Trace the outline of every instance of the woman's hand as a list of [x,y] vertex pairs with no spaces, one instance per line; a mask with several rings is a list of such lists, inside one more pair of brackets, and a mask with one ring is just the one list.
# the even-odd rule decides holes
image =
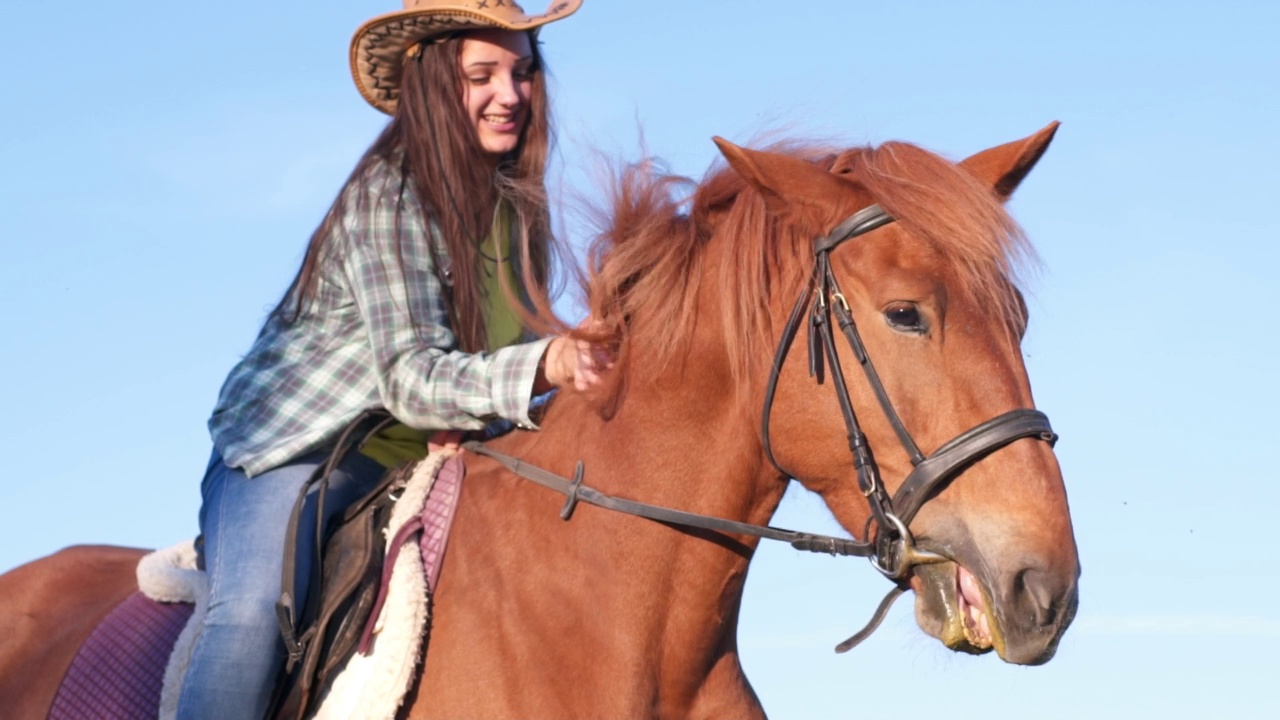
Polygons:
[[559,335],[550,342],[543,359],[542,372],[537,385],[542,386],[541,393],[554,387],[561,388],[571,385],[578,391],[587,391],[599,385],[603,380],[605,373],[614,366],[613,351],[606,345]]

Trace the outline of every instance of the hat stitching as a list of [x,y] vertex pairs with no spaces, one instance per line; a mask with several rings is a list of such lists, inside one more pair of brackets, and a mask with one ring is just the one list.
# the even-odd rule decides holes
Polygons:
[[398,79],[400,72],[403,41],[416,40],[415,36],[425,32],[428,36],[440,27],[466,25],[467,17],[438,16],[413,17],[394,20],[376,28],[371,28],[367,35],[377,46],[372,43],[363,47],[364,60],[369,66],[369,74],[373,85],[371,89],[383,94],[387,100],[393,100],[398,93]]

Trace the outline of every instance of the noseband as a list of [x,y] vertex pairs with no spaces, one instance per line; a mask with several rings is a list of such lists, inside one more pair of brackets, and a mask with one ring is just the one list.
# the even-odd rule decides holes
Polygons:
[[[919,509],[943,485],[975,461],[1021,438],[1035,437],[1054,445],[1057,438],[1044,414],[1034,409],[1014,409],[965,431],[926,457],[916,444],[893,405],[866,350],[849,307],[831,268],[830,253],[841,244],[895,221],[877,204],[854,213],[825,236],[814,239],[814,268],[791,313],[776,352],[766,391],[762,419],[762,433],[766,455],[775,468],[786,477],[794,477],[776,461],[770,437],[770,417],[780,373],[808,310],[809,375],[821,386],[828,366],[847,431],[847,437],[860,490],[867,499],[871,513],[862,542],[873,565],[890,579],[901,583],[915,565],[946,561],[950,559],[917,547],[908,528]],[[861,366],[882,410],[915,468],[891,499],[880,478],[878,466],[854,410],[837,353],[832,316]]]

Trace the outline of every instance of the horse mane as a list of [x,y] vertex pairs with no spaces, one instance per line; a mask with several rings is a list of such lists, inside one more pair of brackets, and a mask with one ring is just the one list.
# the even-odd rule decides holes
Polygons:
[[[713,165],[701,183],[668,172],[658,160],[650,158],[613,169],[604,207],[595,209],[598,232],[588,250],[584,292],[589,311],[621,349],[616,376],[625,377],[630,343],[626,342],[638,322],[644,322],[646,361],[660,366],[689,357],[698,315],[696,302],[704,277],[714,277],[722,304],[723,345],[727,351],[734,387],[744,388],[771,359],[770,339],[776,331],[770,302],[778,292],[796,296],[812,270],[811,239],[819,230],[784,221],[767,212],[763,197],[722,161]],[[1025,310],[1016,287],[1020,269],[1035,262],[1033,249],[990,187],[944,158],[909,143],[889,142],[837,152],[822,146],[793,143],[765,148],[805,160],[860,184],[905,230],[926,243],[953,272],[954,290],[998,312],[1014,339],[1024,330]],[[726,234],[737,247],[717,273],[703,273],[709,241],[716,232]]]

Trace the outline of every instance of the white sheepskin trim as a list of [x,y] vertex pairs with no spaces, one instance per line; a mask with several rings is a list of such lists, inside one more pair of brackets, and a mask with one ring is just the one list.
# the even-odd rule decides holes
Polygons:
[[[428,614],[427,586],[416,534],[408,540],[396,560],[386,601],[376,623],[373,650],[369,656],[354,655],[335,679],[314,715],[315,720],[390,720],[394,718],[417,674],[417,670]],[[416,465],[401,498],[395,505],[387,530],[388,542],[407,521],[421,513],[432,485],[443,463],[455,453],[441,450],[430,455]]]
[[208,609],[208,594],[207,590],[200,594],[190,619],[177,639],[166,666],[162,687],[158,716],[158,720],[176,720],[177,710],[181,694],[183,678],[188,667]]
[[160,602],[183,602],[196,604],[192,615],[177,639],[166,666],[162,688],[158,720],[174,720],[181,691],[181,684],[207,610],[208,580],[205,572],[196,569],[196,553],[193,540],[150,553],[139,562],[137,576],[139,588],[147,597]]
[[196,553],[192,539],[166,549],[155,551],[141,558],[136,571],[138,586],[144,595],[159,602],[192,602],[207,594],[207,578],[204,572],[196,569]]

